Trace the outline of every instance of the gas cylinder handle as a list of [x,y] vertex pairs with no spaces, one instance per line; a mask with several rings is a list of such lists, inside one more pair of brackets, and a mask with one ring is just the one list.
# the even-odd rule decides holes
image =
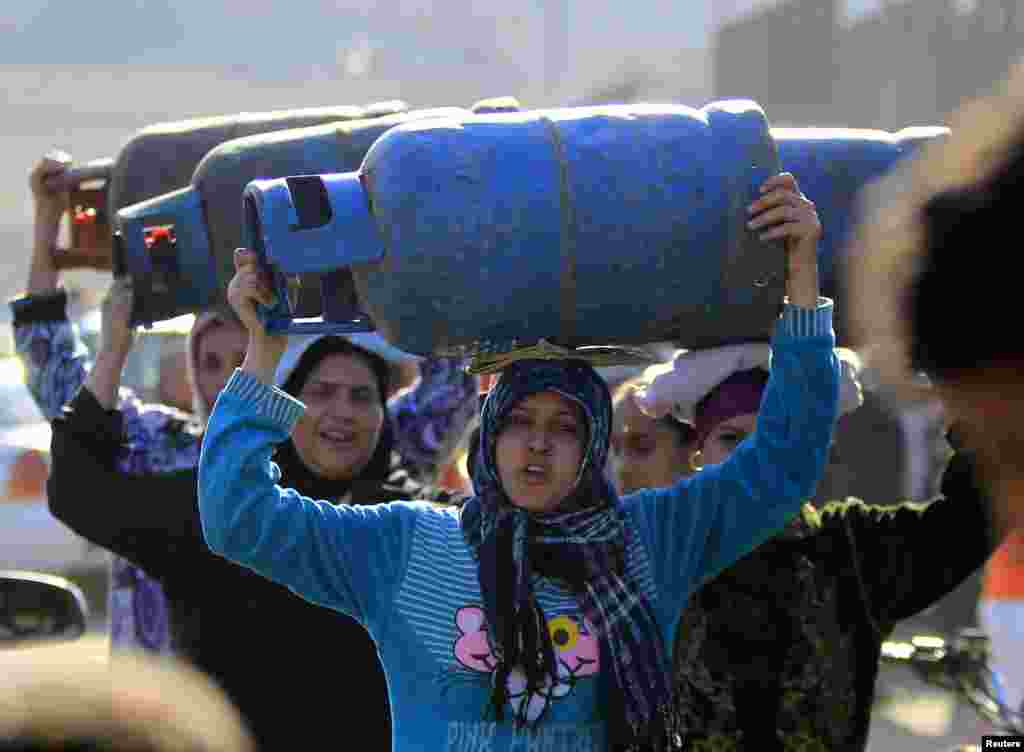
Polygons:
[[[376,330],[369,318],[357,311],[345,311],[343,316],[329,305],[327,291],[322,295],[325,317],[302,319],[295,318],[295,312],[298,306],[298,286],[290,283],[289,277],[269,259],[265,245],[260,216],[255,197],[247,194],[243,201],[246,220],[243,224],[243,245],[256,254],[258,262],[271,278],[276,301],[272,306],[256,305],[257,314],[268,333],[293,335],[310,334],[346,334],[370,332]],[[330,274],[325,282],[330,282]],[[297,275],[293,280],[298,281]]]
[[266,331],[273,334],[287,333],[291,322],[295,303],[292,298],[287,277],[269,261],[263,239],[261,219],[254,199],[247,195],[243,201],[243,210],[245,218],[242,229],[242,245],[254,253],[261,268],[270,278],[276,301],[270,306],[256,303],[256,312]]
[[70,168],[63,173],[46,179],[45,184],[48,189],[54,191],[66,191],[78,189],[83,183],[96,182],[108,182],[112,176],[114,165],[114,160],[110,158],[104,158],[91,161],[85,164]]

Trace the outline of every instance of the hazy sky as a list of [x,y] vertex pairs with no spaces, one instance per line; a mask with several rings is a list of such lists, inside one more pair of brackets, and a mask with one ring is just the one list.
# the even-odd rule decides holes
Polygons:
[[136,130],[146,125],[193,116],[335,104],[360,104],[392,98],[404,98],[414,106],[467,105],[479,97],[513,94],[529,106],[567,103],[639,73],[646,79],[664,78],[666,86],[655,95],[701,107],[709,71],[702,49],[707,46],[712,4],[693,0],[371,0],[111,0],[89,3],[65,0],[0,0],[0,86],[4,91],[0,186],[0,294],[11,295],[22,286],[30,239],[31,204],[25,178],[34,161],[50,147],[63,147],[80,160],[114,155]]
[[475,42],[492,43],[494,35],[515,28],[517,14],[526,19],[567,17],[569,44],[594,36],[629,46],[638,42],[654,45],[704,46],[710,18],[710,3],[672,0],[635,0],[628,4],[606,0],[454,0],[220,0],[105,0],[101,3],[78,3],[67,0],[18,0],[0,12],[0,32],[4,32],[0,63],[97,63],[225,65],[243,61],[262,67],[287,69],[333,57],[336,46],[364,36],[395,53],[443,39],[445,45],[436,54]]

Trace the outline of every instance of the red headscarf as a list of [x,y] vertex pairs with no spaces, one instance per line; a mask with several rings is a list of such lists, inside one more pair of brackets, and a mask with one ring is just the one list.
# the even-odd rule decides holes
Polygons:
[[702,446],[713,428],[729,419],[742,415],[759,413],[761,401],[769,376],[768,372],[760,367],[736,372],[714,388],[697,405],[695,411],[695,424],[698,446]]

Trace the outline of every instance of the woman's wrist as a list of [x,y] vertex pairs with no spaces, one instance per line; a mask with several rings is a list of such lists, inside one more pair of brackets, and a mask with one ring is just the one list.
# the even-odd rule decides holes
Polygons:
[[820,296],[820,287],[817,261],[814,259],[806,262],[791,260],[789,265],[786,286],[786,294],[790,304],[810,310],[816,310]]
[[106,410],[111,410],[116,407],[121,378],[127,354],[111,348],[101,347],[97,355],[89,374],[86,385],[100,404]]
[[274,386],[274,379],[277,367],[287,345],[287,337],[259,334],[251,334],[244,361],[241,368],[242,371],[251,375],[268,386]]
[[123,368],[127,360],[133,344],[133,338],[130,334],[127,341],[112,342],[105,340],[101,334],[101,338],[97,353],[97,362],[101,359],[112,366],[116,365],[119,370]]
[[59,274],[48,254],[44,256],[38,253],[32,258],[26,290],[27,295],[38,295],[55,292],[58,288]]
[[60,233],[61,222],[63,218],[63,211],[52,207],[43,207],[37,206],[34,216],[34,235],[36,240],[37,248],[40,244],[47,249],[55,245]]
[[59,275],[53,259],[53,251],[59,235],[62,214],[52,209],[37,206],[35,216],[32,253],[27,293],[32,294],[51,292],[56,289]]

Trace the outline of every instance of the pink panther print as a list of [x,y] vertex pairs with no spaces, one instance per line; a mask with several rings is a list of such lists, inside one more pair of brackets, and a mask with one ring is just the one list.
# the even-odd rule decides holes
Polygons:
[[486,626],[486,619],[484,611],[478,607],[462,607],[456,614],[456,624],[461,633],[455,644],[455,655],[460,664],[470,669],[485,673],[493,672],[497,664],[493,654]]
[[561,615],[548,620],[547,625],[556,657],[561,669],[563,666],[574,681],[597,673],[599,666],[599,640],[595,630],[585,617],[580,621],[569,615]]
[[[557,679],[551,680],[541,689],[527,693],[525,676],[519,668],[511,670],[507,681],[510,703],[516,715],[530,722],[540,717],[554,699],[566,696],[581,678],[597,674],[599,670],[599,641],[595,630],[585,618],[580,621],[570,615],[561,615],[548,620],[547,624],[557,663]],[[455,657],[461,666],[477,672],[493,674],[497,664],[487,632],[486,615],[477,605],[460,608],[456,614],[456,624],[460,632],[454,646]]]

